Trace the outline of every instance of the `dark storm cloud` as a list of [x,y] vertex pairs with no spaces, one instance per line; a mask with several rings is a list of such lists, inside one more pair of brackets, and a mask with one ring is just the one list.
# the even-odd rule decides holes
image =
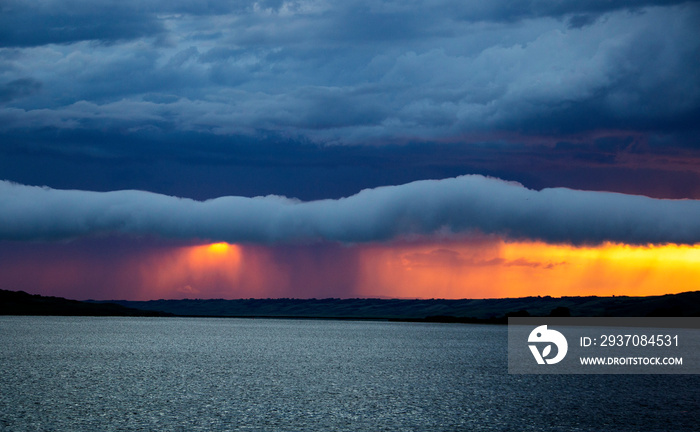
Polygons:
[[598,0],[579,1],[575,0],[563,1],[552,0],[548,1],[514,0],[499,0],[488,2],[463,2],[455,4],[453,8],[456,17],[472,21],[486,20],[491,21],[513,21],[543,17],[568,18],[572,26],[578,27],[592,23],[596,18],[606,13],[619,10],[627,10],[638,11],[645,7],[652,6],[667,6],[686,2],[682,0],[674,1],[653,0],[649,1],[627,0],[620,1]]
[[0,86],[0,102],[7,102],[17,98],[19,98],[33,94],[41,88],[41,83],[38,81],[31,78],[20,78]]
[[29,185],[49,185],[54,188],[103,191],[135,189],[201,200],[230,195],[251,196],[275,194],[298,198],[306,201],[350,196],[363,189],[407,183],[417,180],[447,178],[467,174],[481,174],[520,182],[529,188],[565,187],[575,189],[617,192],[675,199],[700,199],[700,152],[694,148],[697,144],[692,135],[659,136],[647,143],[639,133],[597,137],[583,136],[576,140],[560,141],[547,138],[515,144],[486,142],[465,144],[441,143],[385,144],[381,146],[321,146],[269,134],[266,140],[239,135],[219,135],[201,132],[159,132],[145,127],[141,132],[100,131],[92,129],[50,129],[21,131],[5,134],[1,146],[0,177]]
[[12,0],[0,3],[0,179],[64,189],[102,190],[137,189],[202,200],[219,196],[276,194],[308,200],[349,196],[365,188],[476,173],[516,180],[535,190],[553,186],[635,193],[668,198],[700,198],[700,130],[700,9],[697,2],[677,2],[381,1],[235,1],[156,0],[108,2],[80,0],[30,2]]
[[26,92],[0,109],[0,133],[17,129],[41,131],[46,128],[133,131],[151,130],[206,133],[217,135],[247,135],[254,142],[272,135],[324,144],[377,144],[460,139],[464,135],[506,132],[529,135],[554,135],[613,129],[672,132],[697,129],[696,117],[700,114],[700,14],[697,3],[637,2],[462,2],[440,1],[412,2],[225,2],[163,1],[106,3],[74,0],[62,2],[4,2],[0,22],[0,45],[13,48],[0,49],[0,82],[15,83],[30,76],[42,85],[41,92]]
[[[169,0],[124,0],[115,2],[107,0],[56,0],[40,1],[18,0],[4,0],[0,6],[0,47],[28,47],[49,44],[63,44],[84,41],[114,42],[158,35],[166,31],[163,25],[164,18],[170,15],[187,14],[198,16],[208,16],[221,14],[240,13],[253,7],[254,2],[221,0],[215,1]],[[257,2],[262,7],[278,9],[282,2],[274,0]]]
[[267,13],[321,11],[333,18],[333,24],[324,28],[331,34],[358,39],[402,39],[416,34],[415,30],[424,26],[425,20],[440,11],[455,19],[473,22],[483,21],[508,22],[545,17],[568,17],[572,25],[578,27],[592,23],[599,15],[618,10],[638,10],[650,6],[666,6],[681,3],[683,1],[555,1],[533,2],[526,0],[502,0],[485,3],[480,1],[448,1],[438,0],[406,3],[398,2],[352,1],[337,5],[321,2],[271,0],[267,1],[171,1],[151,0],[147,2],[128,0],[118,2],[79,0],[36,2],[17,0],[5,0],[0,7],[0,46],[34,46],[53,43],[67,43],[85,40],[114,41],[154,35],[165,31],[162,22],[164,15],[187,14],[197,16],[225,15],[229,14],[244,15],[262,11]]
[[161,25],[152,14],[144,13],[131,5],[118,2],[62,1],[34,2],[18,0],[5,0],[0,7],[0,47],[22,47],[43,45],[53,43],[67,43],[85,40],[114,41],[154,35],[162,30]]
[[414,235],[444,235],[479,232],[517,239],[528,239],[579,244],[593,244],[609,241],[635,244],[664,243],[700,243],[700,200],[661,200],[638,196],[564,189],[529,190],[517,184],[480,176],[465,176],[440,181],[421,181],[403,185],[365,190],[348,198],[306,202],[275,196],[251,198],[228,196],[202,202],[138,191],[120,191],[103,193],[33,187],[4,182],[0,183],[0,238],[11,240],[51,240],[118,233],[136,235],[155,235],[170,238],[195,238],[216,241],[263,243],[331,241],[352,243],[389,240]]

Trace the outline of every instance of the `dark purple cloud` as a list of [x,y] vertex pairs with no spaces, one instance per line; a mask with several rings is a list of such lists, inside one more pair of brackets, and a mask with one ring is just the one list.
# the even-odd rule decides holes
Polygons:
[[46,129],[41,131],[20,131],[5,135],[0,160],[0,177],[29,185],[47,185],[59,189],[76,189],[100,191],[135,189],[202,200],[230,195],[249,196],[276,194],[307,200],[345,197],[367,188],[408,183],[417,180],[446,178],[475,173],[516,181],[532,189],[556,187],[645,195],[657,198],[700,198],[700,152],[693,147],[692,135],[655,136],[653,140],[638,134],[604,134],[600,137],[583,135],[556,140],[551,137],[535,137],[520,143],[497,142],[437,143],[390,144],[379,146],[322,146],[272,136],[263,141],[241,136],[224,136],[202,133],[161,133]]

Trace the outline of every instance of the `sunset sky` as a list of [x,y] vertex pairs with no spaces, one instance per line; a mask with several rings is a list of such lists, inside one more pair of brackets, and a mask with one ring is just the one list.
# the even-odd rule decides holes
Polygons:
[[0,288],[79,299],[242,298],[314,297],[477,298],[589,295],[655,295],[700,289],[700,5],[696,2],[638,1],[349,1],[7,0],[0,3]]

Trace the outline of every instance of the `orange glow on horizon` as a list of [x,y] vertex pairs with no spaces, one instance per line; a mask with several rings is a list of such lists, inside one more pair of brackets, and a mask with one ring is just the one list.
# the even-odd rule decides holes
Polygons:
[[98,249],[92,244],[85,250],[82,244],[23,245],[13,254],[6,254],[0,262],[0,288],[79,299],[118,299],[141,300],[195,298],[346,298],[369,297],[405,298],[494,298],[540,296],[649,296],[700,290],[700,245],[633,246],[622,244],[606,244],[594,247],[580,247],[523,241],[505,241],[496,237],[433,240],[425,239],[380,244],[246,245],[221,243],[171,247],[160,245],[135,249]]
[[606,244],[595,247],[578,247],[567,245],[553,245],[540,242],[508,242],[498,241],[473,245],[460,243],[419,245],[404,244],[400,247],[378,246],[368,248],[363,254],[361,292],[363,296],[377,295],[391,297],[416,298],[492,298],[540,296],[604,296],[619,295],[638,296],[659,295],[698,290],[700,283],[700,247],[672,245],[656,246],[633,246],[621,244]]
[[196,246],[184,248],[183,251],[189,258],[189,266],[193,271],[210,270],[218,271],[226,269],[229,270],[238,268],[240,264],[242,254],[240,246],[221,242],[207,245]]
[[700,281],[700,246],[633,246],[621,244],[606,244],[594,247],[581,247],[533,242],[514,242],[493,238],[438,242],[425,241],[361,245],[346,247],[338,245],[322,258],[313,246],[299,246],[278,255],[273,247],[240,245],[220,243],[183,247],[157,255],[141,266],[142,295],[148,298],[216,298],[339,297],[442,298],[494,298],[540,296],[606,296],[617,295],[638,296],[659,295],[698,290]]
[[235,244],[221,243],[182,247],[166,254],[153,257],[148,263],[142,266],[142,276],[144,288],[149,291],[149,295],[161,298],[210,296],[214,293],[220,293],[224,294],[236,286],[240,278],[240,273],[242,257],[241,247]]

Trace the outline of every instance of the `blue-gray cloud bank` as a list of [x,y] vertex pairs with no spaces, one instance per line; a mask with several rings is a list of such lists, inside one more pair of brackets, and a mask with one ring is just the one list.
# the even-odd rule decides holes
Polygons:
[[691,244],[700,243],[700,200],[668,200],[613,193],[581,191],[559,188],[531,190],[519,184],[473,175],[441,180],[424,181],[365,190],[348,198],[304,202],[279,196],[252,197],[230,196],[200,201],[131,190],[108,192],[51,189],[0,182],[0,240],[56,240],[99,235],[120,234],[249,243],[305,243],[323,241],[350,243],[384,241],[431,235],[445,236],[478,233],[493,234],[512,239],[526,239],[577,244],[596,244],[608,241],[635,244],[666,243]]
[[[103,130],[162,133],[175,131],[265,139],[273,135],[325,144],[355,144],[457,139],[464,135],[506,132],[530,135],[552,135],[614,129],[671,133],[696,129],[700,105],[700,10],[696,2],[636,1],[568,1],[560,2],[427,0],[408,2],[351,0],[346,2],[310,1],[100,1],[31,2],[7,0],[0,7],[0,134],[20,130]],[[99,148],[73,148],[86,154],[119,154],[119,147]],[[177,151],[196,152],[191,147]]]

